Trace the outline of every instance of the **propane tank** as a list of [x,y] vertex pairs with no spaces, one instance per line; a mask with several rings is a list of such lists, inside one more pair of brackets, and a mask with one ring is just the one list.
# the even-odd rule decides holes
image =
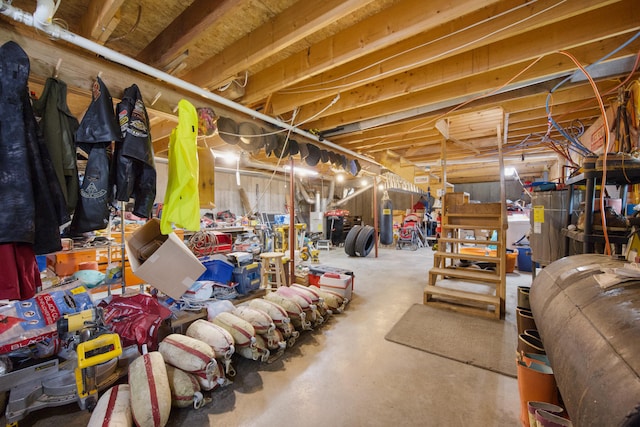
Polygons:
[[380,218],[380,243],[384,245],[389,245],[393,243],[393,222],[392,209],[393,207],[387,191],[385,190],[382,197],[381,202],[381,210],[382,212]]

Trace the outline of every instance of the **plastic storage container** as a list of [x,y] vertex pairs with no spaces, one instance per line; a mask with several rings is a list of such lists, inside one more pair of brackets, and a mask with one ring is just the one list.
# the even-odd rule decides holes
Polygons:
[[47,268],[47,260],[46,255],[37,255],[36,258],[37,263],[39,271],[42,272],[46,270]]
[[320,278],[319,285],[320,289],[328,290],[339,293],[345,298],[352,299],[352,276],[344,274],[334,273],[328,272],[330,273],[324,273]]
[[257,262],[233,268],[232,277],[233,281],[238,283],[235,289],[240,295],[245,295],[255,290],[259,289],[261,281],[260,273],[261,271],[261,264]]
[[345,269],[328,266],[329,265],[320,264],[318,265],[312,265],[309,269],[309,285],[315,286],[319,287],[320,277],[325,273],[334,273],[343,274],[351,276],[351,284],[353,288],[354,284],[354,279],[355,277],[353,271]]
[[517,266],[519,271],[530,272],[532,271],[531,248],[528,246],[518,246],[517,249],[518,253],[517,262]]
[[207,268],[197,280],[202,281],[214,281],[223,284],[227,284],[231,281],[234,268],[233,264],[229,263],[224,255],[213,255],[200,258],[200,262]]

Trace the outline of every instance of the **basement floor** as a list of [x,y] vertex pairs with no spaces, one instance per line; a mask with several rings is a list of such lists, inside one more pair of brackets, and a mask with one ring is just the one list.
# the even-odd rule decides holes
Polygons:
[[[321,252],[320,263],[355,271],[354,299],[343,314],[334,316],[316,331],[304,333],[293,347],[286,350],[283,356],[269,365],[234,357],[234,365],[238,373],[233,384],[211,393],[212,402],[201,409],[172,409],[168,426],[351,426],[473,426],[519,426],[519,399],[516,379],[387,341],[383,338],[413,303],[421,303],[428,270],[433,264],[433,253],[430,248],[421,248],[415,251],[380,248],[378,259],[373,252],[366,258],[348,258],[341,247]],[[20,426],[85,426],[91,416],[88,412],[80,411],[77,404],[35,412],[20,422]],[[516,286],[531,284],[531,273],[519,273],[507,274],[507,313],[505,321],[515,329]]]

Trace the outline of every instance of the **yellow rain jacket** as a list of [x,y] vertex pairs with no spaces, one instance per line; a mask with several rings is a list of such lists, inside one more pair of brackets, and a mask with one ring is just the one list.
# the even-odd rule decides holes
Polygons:
[[173,129],[170,138],[168,157],[168,182],[161,217],[161,232],[166,235],[172,232],[172,223],[187,230],[195,231],[200,230],[200,219],[198,181],[199,167],[197,153],[197,133],[198,119],[195,107],[189,102],[183,99],[178,102],[178,126]]

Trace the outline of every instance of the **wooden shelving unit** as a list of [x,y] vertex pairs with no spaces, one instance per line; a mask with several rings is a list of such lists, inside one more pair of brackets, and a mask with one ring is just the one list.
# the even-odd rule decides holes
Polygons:
[[[442,218],[442,236],[438,241],[438,250],[434,255],[434,265],[429,272],[429,282],[424,291],[424,304],[436,305],[450,309],[499,319],[504,317],[505,309],[506,279],[506,233],[507,225],[505,207],[503,203],[468,203],[468,198],[461,197],[459,193],[448,193],[444,195]],[[482,269],[462,263],[462,259],[484,264],[488,268]],[[455,281],[465,281],[465,290],[454,288]],[[474,247],[478,253],[464,253],[464,248]],[[497,235],[497,240],[489,240],[494,231]],[[484,233],[483,240],[477,235]],[[474,284],[480,285],[475,290]]]

